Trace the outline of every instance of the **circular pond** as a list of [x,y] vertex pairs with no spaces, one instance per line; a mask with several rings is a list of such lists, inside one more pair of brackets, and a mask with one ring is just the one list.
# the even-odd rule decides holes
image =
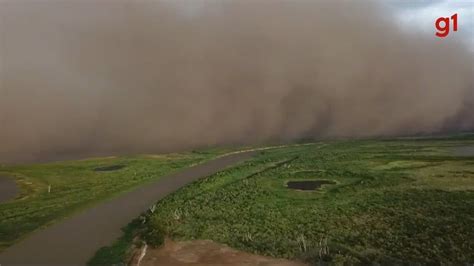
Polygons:
[[300,190],[314,190],[319,189],[322,185],[331,184],[336,184],[336,182],[328,180],[306,180],[304,181],[288,181],[287,184],[287,188],[291,189]]

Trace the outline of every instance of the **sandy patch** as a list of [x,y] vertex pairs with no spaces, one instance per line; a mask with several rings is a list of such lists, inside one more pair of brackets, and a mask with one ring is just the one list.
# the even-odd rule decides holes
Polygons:
[[[300,262],[279,259],[257,255],[233,249],[225,245],[216,243],[209,240],[200,240],[176,242],[167,239],[162,247],[155,249],[148,249],[145,256],[141,260],[140,266],[168,265],[171,266],[186,266],[191,265],[195,266],[212,265],[239,266],[300,266],[307,265]],[[131,265],[136,265],[136,261]],[[136,253],[138,257],[140,252]]]

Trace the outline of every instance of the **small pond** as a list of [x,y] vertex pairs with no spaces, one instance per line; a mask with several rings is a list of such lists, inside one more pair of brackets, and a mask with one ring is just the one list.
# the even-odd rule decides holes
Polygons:
[[302,190],[315,190],[319,188],[323,185],[330,184],[336,184],[336,182],[327,180],[307,180],[305,181],[291,181],[287,182],[287,186],[289,189]]
[[112,165],[110,166],[98,167],[94,169],[94,171],[99,172],[114,171],[119,170],[126,167],[125,165]]

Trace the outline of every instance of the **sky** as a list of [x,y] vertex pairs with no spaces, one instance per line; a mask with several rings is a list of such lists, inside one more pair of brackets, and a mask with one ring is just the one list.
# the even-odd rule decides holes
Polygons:
[[[382,6],[386,7],[388,12],[394,15],[397,21],[393,21],[404,29],[410,31],[420,31],[430,34],[435,38],[440,38],[435,36],[435,22],[438,17],[450,17],[454,14],[458,13],[458,32],[453,32],[451,27],[450,32],[447,38],[458,40],[466,43],[470,50],[474,52],[474,0],[375,0],[382,4]],[[181,2],[183,10],[191,15],[205,7],[205,3],[214,3],[214,0],[190,0]],[[319,1],[329,1],[327,0],[316,0]]]
[[417,30],[432,33],[434,38],[439,38],[434,35],[436,31],[434,24],[437,18],[442,17],[449,17],[456,13],[458,14],[458,32],[453,32],[451,31],[447,38],[456,38],[467,42],[470,49],[474,52],[474,0],[385,0],[379,0],[385,3],[388,8],[392,9],[400,25],[406,29],[411,30]]

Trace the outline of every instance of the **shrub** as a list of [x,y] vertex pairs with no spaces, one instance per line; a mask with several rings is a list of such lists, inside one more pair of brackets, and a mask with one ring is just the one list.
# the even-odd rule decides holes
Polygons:
[[163,224],[162,224],[154,219],[153,218],[150,222],[151,224],[147,226],[145,230],[141,233],[141,237],[148,245],[152,247],[156,247],[161,246],[164,242],[166,234],[166,230]]

